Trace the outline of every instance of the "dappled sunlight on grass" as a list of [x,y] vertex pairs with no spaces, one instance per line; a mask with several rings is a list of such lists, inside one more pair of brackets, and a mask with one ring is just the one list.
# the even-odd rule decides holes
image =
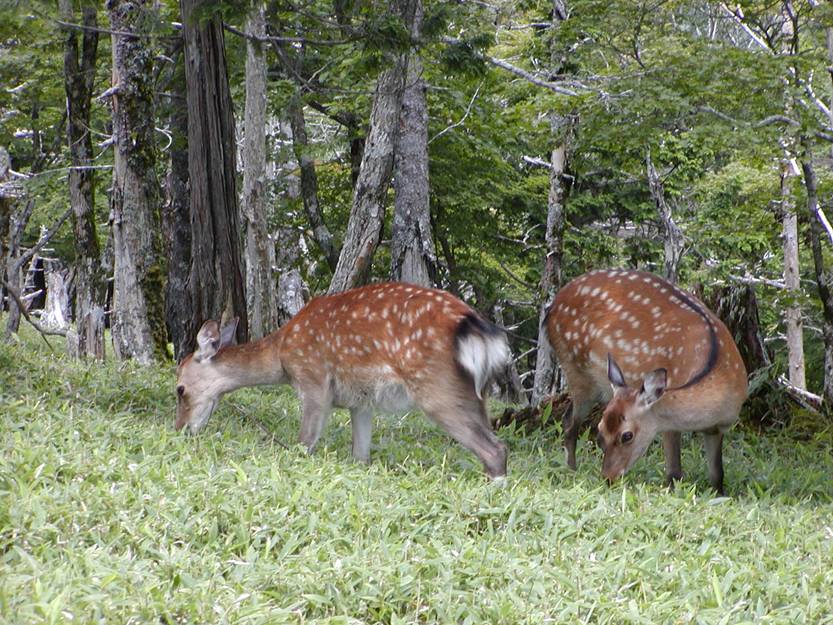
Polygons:
[[700,438],[684,437],[684,479],[673,492],[664,487],[661,448],[656,444],[622,481],[609,487],[599,478],[599,451],[587,440],[580,443],[578,472],[566,469],[557,429],[527,435],[507,429],[499,434],[510,446],[510,477],[503,488],[487,481],[477,460],[418,414],[376,419],[371,465],[351,461],[349,417],[342,410],[333,415],[318,451],[310,457],[297,445],[298,401],[289,389],[242,391],[226,397],[201,436],[188,437],[173,432],[173,367],[143,368],[128,364],[72,363],[34,342],[0,349],[0,623],[80,622],[135,623],[351,623],[832,623],[829,601],[833,593],[833,454],[825,441],[792,441],[786,432],[762,435],[743,428],[726,437],[727,497],[718,497],[708,488]]

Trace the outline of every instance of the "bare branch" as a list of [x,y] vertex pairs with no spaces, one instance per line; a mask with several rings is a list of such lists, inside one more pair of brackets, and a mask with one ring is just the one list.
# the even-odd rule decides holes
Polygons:
[[439,132],[427,142],[429,144],[447,132],[448,132],[454,128],[461,126],[469,115],[476,99],[483,84],[482,80],[477,87],[463,115],[459,121],[448,126]]
[[256,41],[262,43],[300,43],[314,45],[341,45],[351,43],[351,39],[329,40],[320,40],[310,39],[303,37],[281,36],[260,36],[245,32],[229,24],[224,22],[223,27],[226,31],[251,41]]
[[[520,77],[534,85],[542,87],[563,95],[574,96],[580,95],[576,91],[567,88],[558,83],[542,80],[531,73],[506,61],[472,49],[472,53],[477,57]],[[452,45],[461,45],[464,43],[458,39],[446,36],[442,40],[446,43]],[[581,88],[587,88],[582,85]]]
[[732,274],[729,274],[729,278],[742,284],[753,285],[762,285],[783,290],[787,288],[783,281],[757,277],[752,276],[748,274],[744,276],[740,276]]
[[41,235],[37,243],[30,249],[18,258],[14,263],[12,267],[12,272],[20,270],[24,264],[28,261],[44,247],[60,228],[72,213],[72,208],[68,208],[65,212],[48,230]]
[[21,313],[28,323],[34,327],[39,333],[48,346],[54,351],[53,347],[46,337],[49,336],[66,336],[66,331],[60,330],[51,330],[43,327],[31,317],[20,295],[15,288],[10,285],[3,277],[0,277],[0,282],[6,290],[12,297],[15,301]]

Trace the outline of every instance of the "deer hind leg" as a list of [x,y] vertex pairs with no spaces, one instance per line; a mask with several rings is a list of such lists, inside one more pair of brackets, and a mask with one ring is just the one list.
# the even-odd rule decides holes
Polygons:
[[320,437],[332,410],[332,393],[327,385],[304,387],[301,391],[303,402],[303,412],[300,431],[300,442],[306,446],[309,453],[313,451]]
[[722,458],[722,449],[723,433],[715,429],[716,430],[704,432],[704,447],[706,454],[708,465],[709,478],[711,485],[720,495],[724,495],[724,474]]
[[507,452],[506,445],[496,437],[489,423],[484,402],[475,395],[474,391],[462,393],[458,391],[445,393],[435,387],[431,396],[432,400],[428,402],[422,402],[420,406],[429,418],[440,426],[455,440],[475,454],[483,464],[486,472],[492,479],[506,476]]
[[591,399],[582,399],[577,392],[573,397],[569,411],[565,411],[562,421],[562,425],[564,434],[564,445],[566,453],[566,459],[568,467],[574,470],[576,469],[576,450],[578,437],[581,427],[585,422],[596,402]]
[[351,408],[352,444],[352,454],[354,459],[360,462],[369,463],[370,457],[370,450],[372,430],[372,422],[373,414],[370,408],[367,407]]
[[666,482],[669,487],[673,488],[675,482],[682,478],[681,455],[681,432],[666,432],[662,434],[662,442],[665,460],[665,466]]

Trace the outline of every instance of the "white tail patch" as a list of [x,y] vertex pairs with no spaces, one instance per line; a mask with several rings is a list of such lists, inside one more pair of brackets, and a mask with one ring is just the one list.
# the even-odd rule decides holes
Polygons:
[[510,352],[505,335],[501,333],[489,334],[488,335],[478,332],[469,334],[458,339],[457,362],[472,375],[477,396],[481,399],[485,385],[490,381],[492,377],[506,365],[510,357]]

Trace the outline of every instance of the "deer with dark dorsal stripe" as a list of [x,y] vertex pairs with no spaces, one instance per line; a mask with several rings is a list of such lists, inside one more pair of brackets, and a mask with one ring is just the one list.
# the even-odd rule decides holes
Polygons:
[[374,411],[399,412],[415,405],[456,440],[477,455],[491,478],[502,477],[506,471],[506,446],[494,435],[486,416],[483,393],[493,375],[503,368],[510,355],[504,332],[486,320],[460,300],[443,291],[399,283],[372,285],[314,299],[281,329],[254,343],[233,345],[236,321],[221,328],[217,321],[205,321],[197,336],[198,349],[182,361],[177,370],[177,415],[174,427],[196,433],[204,426],[222,395],[245,386],[290,383],[300,394],[303,405],[300,440],[312,452],[333,407],[350,408],[353,439],[353,457],[367,463],[370,454],[371,424]]
[[550,342],[563,369],[572,400],[572,410],[563,418],[568,466],[575,468],[578,431],[596,403],[607,402],[598,430],[598,441],[604,452],[602,473],[610,482],[624,474],[645,451],[657,433],[662,434],[668,484],[681,477],[680,432],[693,431],[703,432],[711,485],[719,492],[723,493],[722,441],[725,432],[736,422],[747,393],[747,375],[743,361],[727,328],[701,301],[658,276],[646,272],[614,269],[593,271],[577,278],[559,290],[545,320]]

